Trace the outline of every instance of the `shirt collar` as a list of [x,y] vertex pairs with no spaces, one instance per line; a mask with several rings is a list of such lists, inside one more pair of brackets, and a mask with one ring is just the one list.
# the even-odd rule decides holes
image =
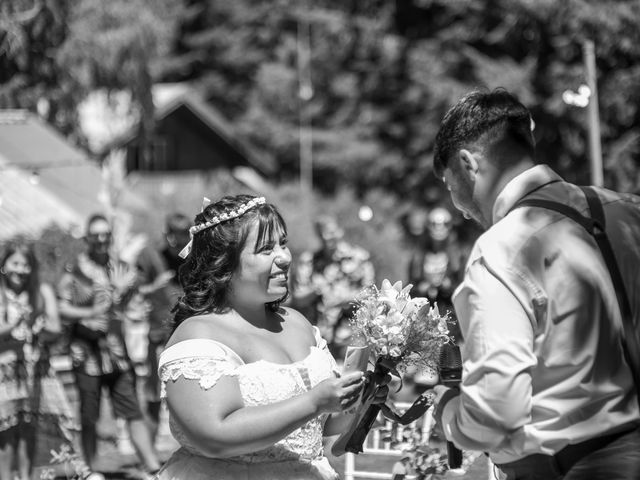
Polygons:
[[492,215],[494,224],[501,220],[519,200],[534,190],[549,183],[564,180],[546,165],[537,165],[512,178],[499,194],[494,204]]

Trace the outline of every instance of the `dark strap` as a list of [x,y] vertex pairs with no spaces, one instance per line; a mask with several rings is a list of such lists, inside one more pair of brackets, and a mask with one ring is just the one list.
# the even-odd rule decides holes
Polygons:
[[570,218],[583,227],[593,236],[595,229],[602,230],[602,226],[597,223],[597,221],[589,217],[585,217],[575,209],[565,204],[553,201],[541,199],[524,199],[517,203],[511,210],[521,207],[539,207],[558,212]]
[[622,437],[636,431],[639,427],[635,424],[634,426],[615,433],[595,437],[576,444],[571,444],[567,446],[554,455],[555,461],[562,474],[566,475],[577,462],[586,457],[603,448]]
[[625,357],[631,368],[638,393],[638,400],[640,406],[640,347],[635,329],[632,320],[632,312],[625,285],[616,259],[615,254],[605,230],[606,225],[603,207],[595,190],[590,187],[581,187],[586,197],[591,214],[600,226],[593,234],[609,270],[621,313],[623,329],[624,330],[623,343]]
[[570,218],[582,226],[594,237],[609,271],[620,309],[624,334],[621,340],[624,355],[632,373],[636,388],[638,403],[640,407],[640,346],[632,320],[632,313],[626,290],[613,249],[606,233],[606,221],[602,204],[595,190],[591,187],[580,187],[586,197],[590,212],[592,217],[587,217],[568,205],[553,201],[541,199],[524,199],[517,203],[511,210],[526,206],[543,208],[558,212]]
[[505,473],[510,473],[512,478],[526,478],[533,473],[539,474],[543,472],[549,472],[547,478],[557,478],[559,472],[562,476],[566,475],[577,462],[593,453],[606,447],[615,441],[634,432],[639,428],[635,424],[632,428],[611,434],[595,437],[579,443],[568,445],[553,456],[544,454],[532,454],[512,462],[495,465]]

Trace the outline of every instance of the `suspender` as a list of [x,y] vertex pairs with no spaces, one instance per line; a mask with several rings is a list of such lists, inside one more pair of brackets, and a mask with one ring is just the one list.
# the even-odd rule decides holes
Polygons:
[[512,209],[528,206],[544,208],[558,212],[572,219],[586,229],[594,238],[601,252],[610,274],[620,309],[624,334],[621,341],[625,358],[631,370],[636,388],[639,406],[640,406],[640,347],[632,319],[632,313],[624,282],[617,263],[614,252],[605,229],[606,221],[602,204],[595,190],[591,187],[580,187],[584,193],[591,213],[591,217],[584,216],[574,208],[558,202],[540,199],[526,199],[519,201]]

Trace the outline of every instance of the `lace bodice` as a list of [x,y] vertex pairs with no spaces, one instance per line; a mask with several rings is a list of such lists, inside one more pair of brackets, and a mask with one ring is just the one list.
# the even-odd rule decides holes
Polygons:
[[[337,372],[337,366],[318,330],[314,327],[317,345],[311,347],[309,355],[301,361],[288,364],[278,364],[262,360],[246,364],[233,350],[216,341],[201,339],[186,340],[169,347],[161,354],[159,362],[159,373],[162,384],[161,397],[166,397],[166,384],[181,377],[199,382],[200,387],[204,390],[208,390],[224,375],[229,375],[237,378],[244,403],[248,406],[265,405],[300,395],[314,386]],[[311,420],[269,448],[249,454],[233,458],[234,461],[249,463],[271,462],[297,459],[311,460],[322,456],[322,431],[326,414]],[[170,419],[171,433],[184,448],[199,455],[198,448],[190,443],[176,422]]]

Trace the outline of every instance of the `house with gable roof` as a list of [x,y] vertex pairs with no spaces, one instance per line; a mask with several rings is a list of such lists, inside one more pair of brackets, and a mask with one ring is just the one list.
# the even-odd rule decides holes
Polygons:
[[263,177],[268,178],[276,174],[276,165],[274,159],[266,154],[257,152],[239,138],[232,125],[225,119],[223,115],[186,83],[170,83],[168,84],[157,84],[152,87],[152,96],[154,104],[155,129],[152,141],[152,154],[147,158],[141,154],[140,141],[137,122],[121,134],[103,145],[97,153],[101,157],[117,148],[126,150],[126,172],[158,172],[201,171],[220,169],[250,168]]
[[108,171],[108,165],[115,161],[118,171],[125,173],[122,182],[127,190],[134,191],[146,200],[152,213],[137,221],[136,226],[144,231],[157,234],[164,228],[164,216],[168,213],[178,211],[189,214],[201,204],[203,196],[213,197],[240,192],[264,194],[272,189],[271,180],[277,173],[277,165],[274,158],[265,153],[258,152],[240,138],[231,122],[187,83],[165,83],[152,86],[152,97],[154,105],[154,135],[151,141],[151,155],[142,155],[138,119],[131,112],[131,97],[127,91],[116,92],[96,91],[89,95],[79,107],[80,126],[94,155],[102,160]]
[[0,242],[19,235],[35,237],[54,224],[67,231],[76,231],[82,228],[86,219],[90,214],[105,209],[103,182],[101,168],[87,156],[85,152],[69,143],[62,135],[36,114],[25,110],[0,110]]

